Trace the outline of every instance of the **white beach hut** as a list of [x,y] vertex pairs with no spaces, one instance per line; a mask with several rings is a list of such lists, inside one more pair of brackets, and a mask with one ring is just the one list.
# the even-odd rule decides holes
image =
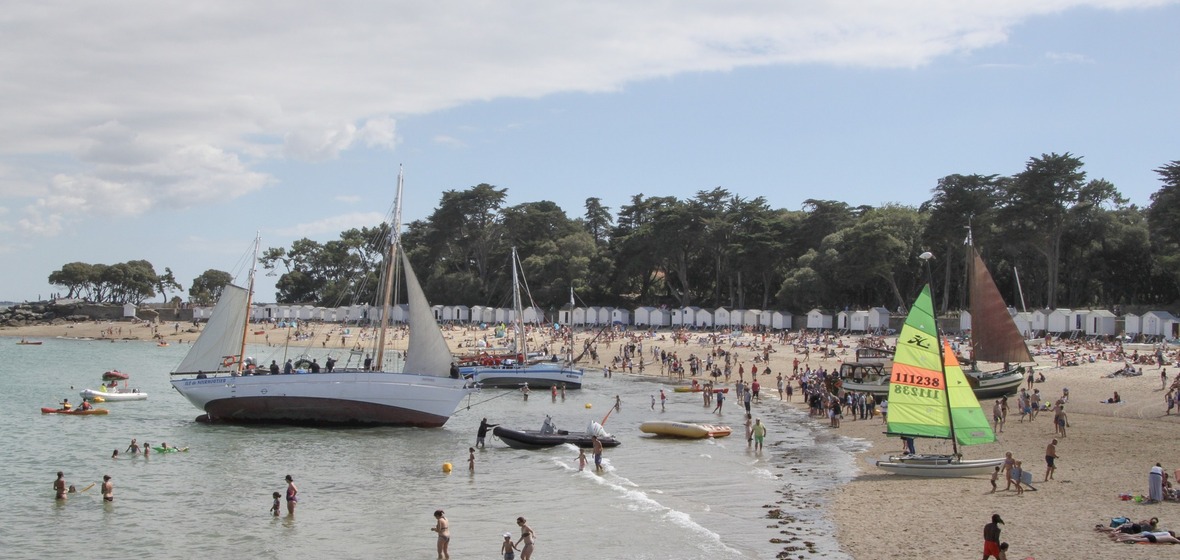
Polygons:
[[695,312],[693,317],[695,326],[699,328],[710,328],[714,327],[714,321],[713,314],[711,311],[704,309],[697,309]]
[[514,313],[511,309],[505,308],[492,308],[493,319],[492,323],[502,323],[506,324],[512,322]]
[[1073,330],[1072,325],[1073,325],[1072,318],[1073,310],[1065,308],[1059,308],[1048,313],[1045,319],[1046,323],[1045,329],[1049,332],[1057,334],[1069,332]]
[[788,330],[793,328],[793,316],[790,312],[784,311],[774,311],[771,315],[771,327],[775,329],[784,330]]
[[674,311],[666,308],[654,308],[649,315],[649,324],[651,327],[658,328],[670,326],[672,317]]
[[643,327],[651,324],[650,317],[651,313],[656,309],[654,307],[646,306],[636,307],[634,311],[634,324],[638,327]]
[[829,312],[824,311],[817,308],[807,312],[807,320],[806,324],[808,329],[831,329],[833,326],[833,315]]
[[1018,312],[1013,315],[1013,319],[1018,331],[1026,338],[1030,338],[1035,330],[1032,325],[1034,312]]
[[631,313],[629,310],[621,308],[613,308],[611,314],[611,324],[618,324],[627,326],[631,325]]
[[1040,309],[1033,311],[1031,315],[1030,326],[1033,331],[1046,331],[1048,327],[1048,317],[1052,310],[1048,309]]
[[971,314],[968,310],[964,310],[960,312],[959,323],[959,328],[960,332],[965,332],[971,330]]
[[546,320],[544,310],[537,306],[524,307],[522,314],[524,323],[539,324],[547,321]]
[[1088,316],[1091,312],[1091,310],[1073,310],[1068,313],[1069,321],[1069,326],[1071,331],[1083,331],[1087,330],[1087,320]]
[[845,310],[836,313],[834,327],[838,330],[848,330],[850,327],[850,320],[852,312]]
[[[763,311],[756,309],[747,309],[741,311],[741,318],[740,325],[748,327],[760,327],[760,318]],[[731,319],[732,321],[733,314],[731,314]]]
[[588,312],[587,308],[583,307],[575,307],[572,312],[572,321],[574,325],[583,326],[587,324]]
[[869,311],[865,310],[856,310],[858,311],[853,311],[850,317],[849,330],[856,332],[863,332],[869,330],[868,322],[869,318]]
[[602,325],[608,325],[612,323],[614,307],[599,307],[595,324]]
[[447,306],[443,306],[443,319],[447,321],[469,322],[471,309],[464,305],[449,305]]
[[1166,311],[1151,311],[1146,313],[1142,317],[1142,334],[1149,336],[1159,336],[1169,338],[1176,338],[1177,332],[1178,319],[1170,313]]
[[408,304],[399,304],[391,307],[390,320],[393,323],[405,323],[408,319]]
[[1111,336],[1116,334],[1116,326],[1117,318],[1112,312],[1105,310],[1092,310],[1086,315],[1085,324],[1085,331],[1087,335],[1092,335]]
[[1133,313],[1124,314],[1124,331],[1126,335],[1133,337],[1142,333],[1142,325],[1141,316]]
[[713,312],[713,326],[720,327],[727,327],[731,326],[731,311],[723,307],[718,307]]
[[868,311],[868,317],[866,325],[868,330],[875,331],[884,331],[890,329],[890,323],[891,313],[886,307],[872,307]]
[[[680,312],[682,321],[681,325],[686,326],[696,326],[697,314],[703,310],[696,306],[687,306],[676,310]],[[674,319],[673,326],[678,326],[675,322],[675,316]],[[711,322],[711,316],[710,318],[710,324]]]

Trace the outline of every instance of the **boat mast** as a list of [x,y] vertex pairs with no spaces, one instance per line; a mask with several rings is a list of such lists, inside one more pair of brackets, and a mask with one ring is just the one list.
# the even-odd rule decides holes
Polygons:
[[934,299],[932,277],[929,261],[933,258],[933,254],[929,252],[924,252],[918,257],[925,262],[928,283],[931,293],[931,310],[933,314],[934,329],[936,336],[936,343],[938,347],[939,367],[943,374],[943,385],[944,401],[946,406],[948,422],[954,457],[959,456],[953,416],[949,396],[949,387],[946,382],[947,378],[946,373],[944,349],[941,333],[940,335],[937,314],[933,304]]
[[236,364],[237,373],[241,374],[244,368],[245,348],[250,322],[250,313],[255,282],[256,268],[260,246],[260,233],[256,231],[256,237],[254,247],[254,252],[249,276],[247,294],[245,319],[243,325],[241,336],[240,350]]
[[512,248],[512,264],[513,302],[515,314],[514,327],[517,331],[516,336],[517,367],[521,367],[526,359],[525,338],[523,316],[523,312],[517,268],[519,264],[517,249],[514,245]]
[[384,372],[384,353],[387,327],[391,314],[394,277],[396,276],[396,253],[400,238],[401,210],[400,206],[404,183],[403,167],[399,164],[399,170],[392,223],[390,224],[389,245],[386,257],[386,272],[381,300],[382,308],[382,316],[379,324],[375,366]]

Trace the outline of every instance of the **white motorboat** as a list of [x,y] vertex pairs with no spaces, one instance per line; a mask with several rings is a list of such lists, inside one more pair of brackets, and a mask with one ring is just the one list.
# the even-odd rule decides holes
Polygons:
[[90,389],[86,389],[80,392],[82,399],[88,399],[93,400],[100,398],[105,402],[112,402],[133,401],[146,400],[148,395],[137,390],[127,391],[114,391],[110,392],[102,390]]

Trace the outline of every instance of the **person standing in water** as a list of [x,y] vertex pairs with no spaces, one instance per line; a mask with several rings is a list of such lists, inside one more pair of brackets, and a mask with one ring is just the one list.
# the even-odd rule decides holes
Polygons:
[[603,446],[597,435],[592,436],[592,449],[596,472],[601,472],[603,469],[601,461],[602,461]]
[[756,419],[753,428],[753,435],[755,446],[755,451],[762,451],[764,439],[766,434],[766,429],[765,425],[761,423],[760,419]]
[[113,485],[110,475],[104,475],[101,489],[102,499],[107,502],[113,502]]
[[443,510],[439,509],[434,512],[434,516],[436,520],[436,526],[430,529],[437,534],[437,548],[438,560],[449,560],[449,550],[448,552],[450,537],[449,526],[449,522],[446,518]]
[[285,476],[285,481],[287,482],[286,495],[286,501],[288,513],[289,515],[293,515],[298,501],[297,494],[298,494],[298,490],[296,486],[293,482],[293,477],[289,474]]
[[534,549],[534,543],[536,538],[536,534],[527,524],[526,518],[518,517],[516,521],[522,532],[521,538],[516,543],[518,546],[523,540],[524,546],[520,549],[521,553],[521,560],[530,560],[532,554]]
[[56,495],[56,500],[65,500],[67,497],[67,485],[64,479],[64,473],[61,471],[57,471],[57,478],[54,482],[53,485]]

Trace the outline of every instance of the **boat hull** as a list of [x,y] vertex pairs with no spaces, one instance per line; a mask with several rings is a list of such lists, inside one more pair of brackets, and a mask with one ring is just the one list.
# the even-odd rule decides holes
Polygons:
[[945,478],[975,476],[992,474],[996,466],[1002,465],[1004,458],[977,460],[957,460],[949,456],[924,456],[918,455],[893,457],[876,462],[877,467],[890,473],[907,476],[930,477],[941,477]]
[[[517,449],[523,449],[532,450],[550,448],[565,444],[572,444],[580,448],[588,449],[593,448],[592,435],[585,432],[566,432],[562,430],[552,434],[543,434],[536,430],[514,430],[498,426],[493,429],[493,434],[510,447]],[[614,447],[620,445],[619,441],[612,436],[598,437],[603,447]]]
[[446,423],[464,397],[470,393],[463,381],[450,378],[410,374],[356,371],[339,373],[215,377],[202,379],[174,379],[171,385],[195,406],[206,413],[200,420],[215,423],[265,423],[307,425],[378,425],[428,427],[440,427]]
[[730,435],[732,431],[731,427],[704,424],[667,421],[648,421],[640,425],[641,432],[663,436],[697,439],[723,437]]
[[80,396],[84,399],[90,399],[101,398],[105,402],[113,402],[132,401],[145,400],[149,397],[146,393],[130,392],[119,392],[113,393],[89,389],[80,392]]
[[481,366],[460,369],[461,373],[477,382],[482,388],[520,388],[526,383],[535,388],[545,388],[564,385],[566,389],[581,389],[583,381],[584,371],[575,369],[565,368],[557,364],[546,364],[542,363],[518,368],[485,367]]
[[[673,388],[673,392],[684,393],[696,393],[701,392],[705,389],[699,386],[694,387],[692,386],[679,386]],[[716,388],[712,389],[712,393],[728,393],[729,388]]]
[[87,410],[76,409],[68,410],[64,410],[45,407],[41,407],[41,414],[59,414],[75,416],[100,415],[110,414],[108,409],[94,408]]

